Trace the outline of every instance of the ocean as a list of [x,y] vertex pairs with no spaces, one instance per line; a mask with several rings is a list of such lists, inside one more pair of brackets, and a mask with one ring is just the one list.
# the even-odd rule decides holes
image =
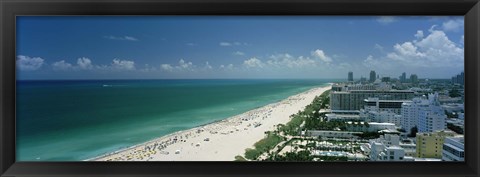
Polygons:
[[240,80],[242,79],[230,80],[213,79],[211,80],[86,80],[68,81],[64,80],[48,81],[17,81],[16,89],[16,137],[17,161],[80,161],[154,139],[177,131],[184,130],[223,119],[272,103],[277,102],[290,96],[316,87],[325,85],[334,80],[278,80],[272,79]]

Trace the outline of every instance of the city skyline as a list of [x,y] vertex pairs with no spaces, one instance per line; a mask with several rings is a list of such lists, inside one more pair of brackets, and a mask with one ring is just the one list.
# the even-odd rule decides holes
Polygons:
[[370,70],[374,70],[382,77],[398,78],[402,73],[417,74],[419,78],[441,78],[448,79],[464,70],[463,16],[439,17],[269,17],[232,17],[157,16],[159,17],[17,17],[17,79],[23,80],[36,79],[184,79],[283,78],[287,79],[304,78],[324,78],[341,79],[346,78],[344,73],[353,72],[353,78],[358,79],[362,76],[368,78]]

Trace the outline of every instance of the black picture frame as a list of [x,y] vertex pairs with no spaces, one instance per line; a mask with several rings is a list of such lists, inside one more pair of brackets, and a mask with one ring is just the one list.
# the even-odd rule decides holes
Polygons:
[[[293,0],[145,0],[0,0],[1,21],[0,26],[1,42],[0,79],[0,172],[1,176],[140,176],[243,176],[388,176],[455,176],[470,177],[479,176],[479,150],[479,111],[480,107],[479,86],[480,74],[479,70],[480,48],[480,5],[477,0]],[[15,45],[15,17],[22,15],[434,15],[463,15],[465,19],[465,113],[465,141],[466,161],[454,163],[444,162],[370,162],[366,163],[344,162],[309,163],[239,162],[15,162]]]

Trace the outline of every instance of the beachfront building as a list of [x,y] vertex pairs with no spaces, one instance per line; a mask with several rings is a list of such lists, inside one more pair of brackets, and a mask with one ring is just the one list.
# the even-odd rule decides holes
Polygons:
[[432,132],[441,130],[445,130],[446,126],[446,118],[447,118],[443,111],[440,109],[436,110],[437,107],[430,106],[430,110],[422,111],[421,110],[420,115],[418,121],[418,132]]
[[348,131],[365,132],[377,132],[383,130],[387,130],[390,132],[396,132],[396,128],[395,124],[391,123],[387,123],[369,122],[370,123],[362,122],[347,122],[346,128]]
[[363,134],[363,132],[357,132],[339,131],[333,131],[315,130],[308,130],[303,134],[306,136],[314,137],[331,138],[342,138],[346,139],[355,138],[359,137],[357,135]]
[[449,137],[445,138],[445,141],[443,145],[442,158],[443,161],[464,161],[465,154],[464,149],[464,136],[456,136],[454,137]]
[[438,100],[438,93],[434,93],[436,94],[429,94],[428,98],[430,103],[428,109],[425,109],[421,110],[419,115],[418,122],[418,132],[431,132],[445,130],[446,126],[446,121],[447,117],[445,114],[443,109],[440,104]]
[[400,122],[403,129],[410,133],[411,129],[416,126],[419,132],[432,132],[446,129],[446,116],[443,110],[438,101],[438,93],[434,94],[429,94],[428,99],[422,98],[415,98],[411,101],[407,101],[402,103],[401,114],[401,120]]
[[339,114],[331,113],[324,115],[327,117],[327,121],[365,121],[365,117],[359,116],[361,115],[351,114]]
[[374,97],[380,100],[411,100],[414,96],[414,92],[409,90],[346,90],[340,91],[330,91],[330,104],[332,112],[340,111],[359,110],[365,107],[365,99]]
[[392,112],[383,111],[379,112],[375,111],[369,111],[361,110],[359,116],[366,120],[370,122],[388,123],[392,123],[396,125],[396,126],[400,126],[401,120],[402,120],[401,115],[396,114]]
[[451,131],[436,131],[438,132],[428,133],[417,133],[416,136],[416,157],[425,158],[442,158],[442,154],[444,141],[446,137],[452,137],[456,134],[455,133]]
[[420,110],[427,109],[425,108],[429,106],[428,100],[419,98],[416,98],[411,101],[402,103],[401,113],[402,117],[401,124],[402,128],[408,133],[410,133],[412,128],[417,126],[418,122],[418,117]]
[[386,112],[391,112],[397,114],[401,114],[402,103],[410,101],[408,100],[381,100],[378,98],[372,97],[364,100],[364,109],[367,111]]
[[337,83],[332,85],[332,91],[343,91],[360,90],[377,90],[377,87],[379,86],[372,84],[355,84],[349,83],[351,84],[341,83]]

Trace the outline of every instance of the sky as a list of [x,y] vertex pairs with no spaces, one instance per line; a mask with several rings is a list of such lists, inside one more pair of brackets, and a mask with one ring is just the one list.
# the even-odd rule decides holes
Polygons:
[[16,24],[17,49],[16,53],[17,79],[22,80],[118,79],[230,79],[234,78],[335,79],[346,79],[349,71],[353,72],[355,79],[369,76],[369,71],[374,70],[382,77],[398,77],[404,72],[409,76],[416,73],[420,78],[450,78],[464,70],[464,16],[411,17],[407,16],[172,16],[18,16]]

